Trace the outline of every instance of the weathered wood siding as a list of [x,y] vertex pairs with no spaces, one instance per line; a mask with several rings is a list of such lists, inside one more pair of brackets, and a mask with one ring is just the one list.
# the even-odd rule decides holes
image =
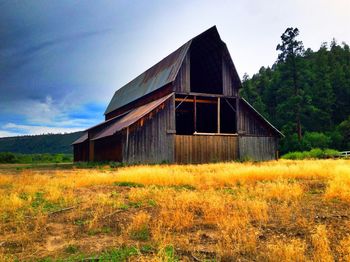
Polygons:
[[234,84],[235,82],[233,78],[232,71],[226,59],[223,56],[222,63],[222,69],[223,91],[223,95],[228,96],[237,96],[238,94],[238,87]]
[[100,139],[94,141],[94,161],[110,161],[121,162],[122,160],[122,154],[121,135],[119,134],[117,135],[113,135],[113,136]]
[[173,84],[174,90],[175,92],[188,93],[191,91],[190,88],[190,51],[188,51],[182,64],[180,68],[177,76],[174,82],[174,86]]
[[239,115],[238,119],[239,131],[244,134],[246,135],[263,136],[272,136],[274,135],[271,129],[268,124],[264,121],[252,110],[247,106],[240,101],[239,106]]
[[238,136],[201,135],[197,135],[193,136],[189,135],[175,135],[175,163],[202,163],[211,162],[226,161],[230,161],[234,160],[238,158]]
[[259,161],[276,159],[277,153],[277,142],[278,142],[276,137],[259,137],[247,136],[239,137],[239,151],[240,159],[250,159],[255,161]]
[[172,162],[174,161],[174,144],[175,116],[174,111],[175,101],[173,96],[157,109],[153,111],[148,115],[129,127],[129,131],[125,130],[124,129],[122,137],[123,153],[123,162],[132,163],[159,163],[163,161]]
[[85,142],[77,144],[74,145],[74,162],[83,161],[88,161],[89,159],[89,143],[90,142],[86,141]]

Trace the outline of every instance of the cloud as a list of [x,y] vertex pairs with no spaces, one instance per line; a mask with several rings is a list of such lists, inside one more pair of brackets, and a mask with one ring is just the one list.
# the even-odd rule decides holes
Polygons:
[[22,133],[12,132],[8,131],[0,130],[0,138],[5,137],[10,137],[22,135]]
[[[350,31],[347,25],[349,1],[339,0],[336,5],[327,0],[297,1],[286,1],[277,4],[276,0],[269,0],[263,4],[258,1],[226,1],[221,6],[212,1],[176,1],[172,2],[158,1],[151,5],[146,1],[140,1],[136,4],[130,4],[130,1],[105,1],[101,4],[94,1],[22,1],[0,0],[0,26],[0,48],[0,136],[37,132],[38,126],[48,130],[66,130],[63,128],[78,128],[83,129],[102,121],[104,109],[115,91],[197,34],[216,24],[222,37],[229,49],[239,72],[256,73],[262,65],[270,65],[275,61],[277,54],[275,48],[286,26],[298,26],[301,32],[301,37],[306,47],[318,48],[323,41],[331,40],[333,36],[340,41],[350,42]],[[28,127],[20,129],[4,129],[3,126],[10,123]],[[315,15],[311,17],[309,12],[311,6],[315,9]],[[194,11],[202,19],[192,20]],[[232,16],[232,12],[238,15]]]
[[5,102],[0,105],[0,111],[4,117],[5,114],[9,119],[12,116],[21,115],[26,122],[35,125],[63,126],[84,128],[87,126],[102,120],[103,116],[104,105],[100,103],[93,103],[93,102],[86,104],[73,103],[69,100],[62,99],[60,100],[55,100],[50,96],[46,96],[45,100],[30,99],[26,99],[9,102]]
[[48,49],[52,47],[60,45],[69,42],[76,43],[76,41],[88,38],[107,33],[111,31],[110,29],[102,29],[102,30],[86,32],[81,32],[71,35],[56,38],[49,40],[45,40],[38,43],[34,43],[30,46],[21,50],[12,49],[8,48],[4,49],[0,54],[2,55],[2,59],[8,59],[6,70],[18,69],[33,60],[35,56]]
[[0,137],[23,135],[28,134],[32,135],[50,133],[62,133],[79,131],[84,130],[91,126],[103,121],[103,115],[104,105],[96,103],[80,104],[76,104],[68,103],[63,100],[56,101],[51,96],[47,96],[43,101],[33,100],[30,99],[14,101],[0,105]]
[[1,127],[0,133],[0,137],[11,136],[21,135],[25,134],[32,135],[36,135],[54,133],[69,133],[79,131],[81,131],[81,128],[71,128],[59,127],[45,126],[25,125],[21,125],[13,123],[7,123]]

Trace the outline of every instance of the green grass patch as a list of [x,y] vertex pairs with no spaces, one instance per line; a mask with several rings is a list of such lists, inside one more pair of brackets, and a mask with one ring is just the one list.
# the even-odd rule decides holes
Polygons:
[[[42,210],[42,211],[47,213],[56,211],[61,209],[65,206],[64,205],[63,201],[55,202],[49,201],[44,197],[45,193],[40,191],[35,193],[32,201],[31,204],[30,204],[33,209],[38,210]],[[19,197],[25,200],[29,199],[28,198],[28,195],[25,193],[21,193]]]
[[81,227],[87,224],[89,222],[87,220],[79,219],[78,219],[74,221],[73,224]]
[[142,245],[140,249],[141,253],[147,254],[154,253],[156,250],[153,246],[149,245]]
[[107,234],[111,232],[111,228],[109,227],[107,227],[103,226],[105,227],[94,229],[92,229],[88,231],[88,235],[93,236],[93,235],[102,234]]
[[150,233],[149,229],[147,225],[145,225],[140,228],[141,229],[131,231],[130,234],[131,239],[141,241],[146,241],[150,239]]
[[174,247],[171,245],[167,245],[169,246],[166,246],[164,250],[165,254],[165,255],[166,260],[164,261],[171,262],[175,262],[179,261],[179,258],[176,256]]
[[126,187],[137,188],[144,187],[144,185],[139,183],[131,182],[114,182],[113,185],[122,187]]
[[127,261],[133,256],[139,255],[139,252],[137,248],[135,247],[121,247],[121,248],[109,250],[110,251],[106,251],[100,255],[96,257],[96,261],[120,261]]
[[184,184],[182,185],[173,185],[169,187],[176,189],[174,190],[186,190],[193,191],[197,189],[193,186],[188,184]]
[[139,208],[142,207],[142,202],[138,201],[140,202],[130,202],[128,203],[129,207]]
[[178,185],[164,185],[166,186],[160,185],[154,185],[150,186],[158,189],[164,189],[171,188],[178,191],[185,190],[193,191],[196,190],[196,187],[193,186],[188,184],[180,184]]
[[125,204],[121,204],[119,207],[119,209],[123,210],[127,210],[131,207],[129,205]]
[[76,254],[79,250],[78,246],[74,245],[69,245],[65,248],[65,252],[71,254]]
[[155,200],[151,199],[150,198],[147,202],[149,206],[154,207],[158,206],[157,205],[157,202]]

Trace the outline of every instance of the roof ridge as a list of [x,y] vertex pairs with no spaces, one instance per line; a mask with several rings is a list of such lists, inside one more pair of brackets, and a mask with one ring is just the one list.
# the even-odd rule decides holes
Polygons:
[[212,30],[215,30],[221,42],[222,41],[215,25],[189,40],[167,56],[124,85],[115,92],[104,113],[105,115],[144,96],[170,83],[175,81],[186,55],[194,39],[208,33]]

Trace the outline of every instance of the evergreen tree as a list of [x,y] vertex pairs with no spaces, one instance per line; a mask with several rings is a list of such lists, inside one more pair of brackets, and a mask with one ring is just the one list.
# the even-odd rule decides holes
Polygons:
[[282,43],[277,45],[276,50],[281,52],[278,56],[279,63],[283,63],[284,70],[282,75],[284,83],[283,89],[281,89],[282,93],[279,92],[285,102],[281,105],[279,109],[280,113],[282,113],[286,106],[294,109],[295,112],[291,111],[292,118],[295,119],[296,129],[299,141],[301,140],[302,136],[301,118],[303,97],[303,90],[299,75],[300,75],[298,64],[300,60],[299,58],[303,55],[304,50],[303,45],[301,41],[296,40],[296,38],[299,34],[299,29],[291,27],[286,29],[286,30],[281,37]]
[[[246,74],[243,79],[243,87],[241,93],[248,101],[281,130],[287,136],[282,141],[280,149],[282,153],[288,151],[309,149],[310,146],[316,146],[318,140],[320,148],[326,144],[340,150],[350,150],[350,139],[347,129],[350,117],[350,47],[345,43],[339,44],[333,39],[329,47],[324,42],[316,53],[309,48],[305,52],[301,41],[295,40],[300,32],[295,28],[288,28],[281,37],[281,42],[276,48],[279,52],[278,59],[272,67],[261,67],[259,71],[250,78]],[[305,137],[301,136],[302,127]]]

